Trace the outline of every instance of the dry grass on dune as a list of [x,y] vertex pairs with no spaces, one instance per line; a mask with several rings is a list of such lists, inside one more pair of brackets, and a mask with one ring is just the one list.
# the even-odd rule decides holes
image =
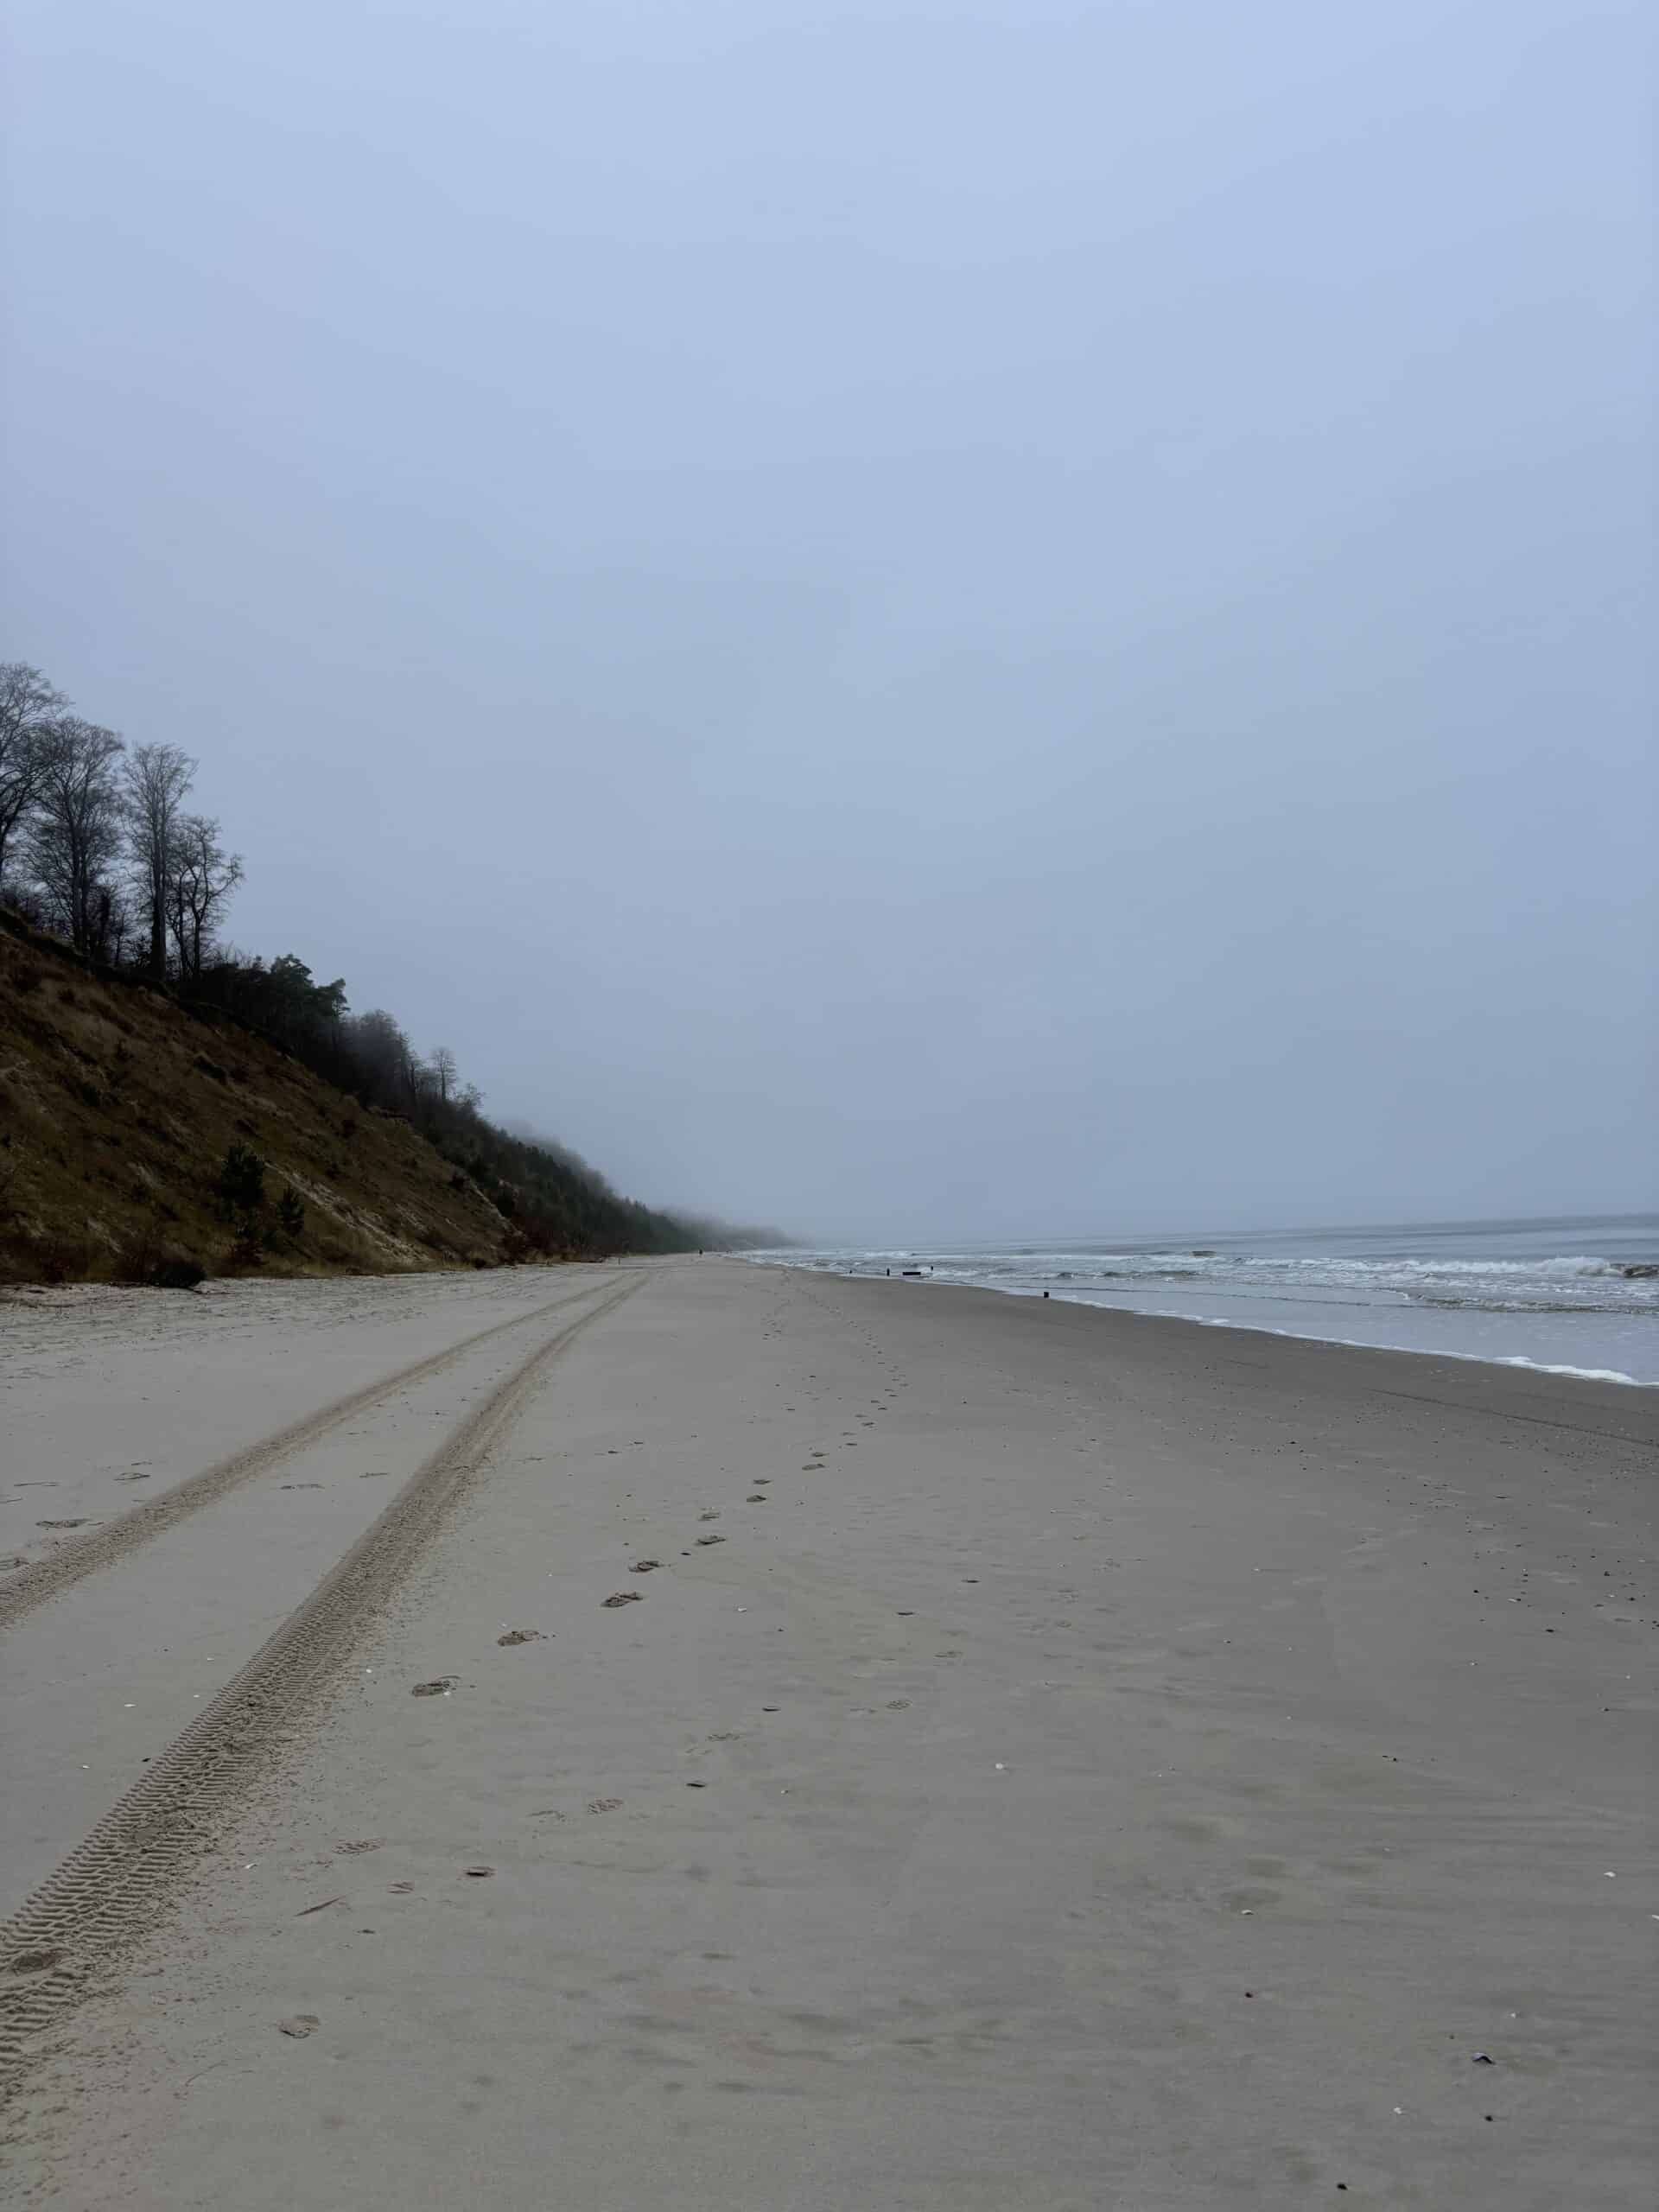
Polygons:
[[[359,1105],[254,1033],[192,1016],[165,995],[136,982],[98,978],[50,941],[10,922],[0,934],[0,1274],[14,1280],[151,1279],[158,1265],[193,1261],[215,1274],[245,1267],[285,1274],[412,1269],[497,1262],[505,1224],[490,1201],[410,1125]],[[265,1200],[250,1236],[226,1217],[214,1185],[229,1147],[244,1146],[264,1161]],[[277,1209],[285,1191],[303,1208],[303,1222],[290,1204],[285,1225]]]

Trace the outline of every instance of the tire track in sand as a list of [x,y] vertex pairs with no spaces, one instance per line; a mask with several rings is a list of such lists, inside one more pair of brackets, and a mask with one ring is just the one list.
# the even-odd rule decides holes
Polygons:
[[15,1571],[0,1586],[0,1631],[10,1628],[42,1604],[79,1581],[112,1565],[128,1554],[403,1387],[425,1381],[497,1336],[562,1310],[601,1287],[589,1284],[582,1290],[500,1321],[338,1399],[173,1486],[81,1538],[67,1541],[49,1556]]
[[637,1275],[542,1344],[458,1426],[304,1601],[21,1909],[0,1928],[0,2094],[12,2090],[28,2065],[25,2043],[73,2004],[90,1980],[149,1929],[172,1892],[254,1780],[275,1764],[289,1730],[350,1652],[370,1618],[381,1609],[558,1357],[581,1331],[608,1313],[642,1285]]

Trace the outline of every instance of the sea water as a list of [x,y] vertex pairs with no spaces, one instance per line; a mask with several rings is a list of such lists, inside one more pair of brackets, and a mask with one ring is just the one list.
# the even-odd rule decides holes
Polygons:
[[1239,1233],[1192,1231],[1167,1236],[923,1247],[801,1249],[749,1255],[759,1261],[861,1276],[923,1269],[927,1280],[1186,1319],[1332,1341],[1513,1364],[1659,1387],[1659,1275],[1630,1272],[1659,1265],[1659,1215],[1636,1215]]

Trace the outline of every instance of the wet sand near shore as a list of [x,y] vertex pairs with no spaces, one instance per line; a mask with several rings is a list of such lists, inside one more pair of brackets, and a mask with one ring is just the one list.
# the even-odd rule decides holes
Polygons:
[[[20,1612],[3,1639],[10,1766],[26,1780],[3,2004],[26,2061],[7,2113],[9,2187],[20,2202],[143,2208],[437,2207],[1058,2212],[1319,2204],[1622,2209],[1651,2198],[1651,1994],[1659,1929],[1654,1744],[1659,1393],[884,1281],[850,1281],[709,1259],[512,1278],[512,1302],[405,1328],[367,1287],[353,1313],[375,1362],[356,1373],[337,1334],[326,1387],[192,1421],[212,1367],[188,1320],[147,1351],[146,1452],[181,1482],[305,1414],[523,1311],[524,1321],[269,1459]],[[119,1395],[135,1356],[113,1306],[67,1349],[84,1390]],[[7,1414],[65,1399],[67,1368],[46,1357],[11,1377]],[[316,1332],[268,1314],[259,1357],[302,1357]],[[30,1479],[70,1480],[55,1465],[51,1424],[33,1420]]]

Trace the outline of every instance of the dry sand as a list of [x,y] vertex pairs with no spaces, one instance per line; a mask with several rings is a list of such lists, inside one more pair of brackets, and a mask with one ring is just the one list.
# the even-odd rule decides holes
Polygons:
[[[0,1313],[7,1481],[30,1560],[60,1536],[30,1522],[110,1512],[112,1484],[144,1459],[157,1495],[218,1467],[170,1521],[131,1526],[16,1612],[6,1638],[9,1910],[5,2005],[29,2063],[9,2112],[14,2196],[78,2207],[739,2212],[1128,2212],[1317,2205],[1624,2209],[1653,2196],[1655,1557],[1656,1393],[898,1283],[841,1281],[710,1260],[642,1268],[221,1293],[208,1301],[113,1293]],[[273,1453],[260,1440],[505,1320],[512,1325]]]

